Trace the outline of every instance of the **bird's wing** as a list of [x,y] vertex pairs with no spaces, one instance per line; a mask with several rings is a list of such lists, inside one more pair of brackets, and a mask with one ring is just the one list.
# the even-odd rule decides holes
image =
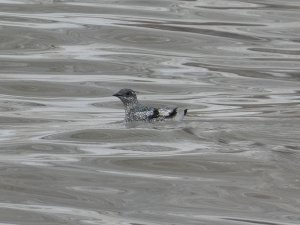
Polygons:
[[159,110],[157,108],[153,108],[153,111],[152,109],[151,114],[147,117],[151,120],[152,119],[158,118],[160,115],[159,114]]
[[159,112],[157,108],[150,107],[148,106],[140,105],[136,112],[134,113],[136,117],[137,117],[143,120],[150,120],[160,117]]
[[177,112],[177,108],[160,108],[159,110],[158,108],[159,116],[167,118],[172,118],[176,116]]

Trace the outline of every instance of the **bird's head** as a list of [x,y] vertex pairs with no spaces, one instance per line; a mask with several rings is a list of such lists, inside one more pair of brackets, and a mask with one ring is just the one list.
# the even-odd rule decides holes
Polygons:
[[117,97],[122,101],[125,106],[130,105],[136,104],[137,103],[137,99],[136,92],[130,89],[121,89],[120,91],[113,95],[113,96]]

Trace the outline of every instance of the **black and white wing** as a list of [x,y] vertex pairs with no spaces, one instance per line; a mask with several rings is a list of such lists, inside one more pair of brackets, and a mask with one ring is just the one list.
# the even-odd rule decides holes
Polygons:
[[159,110],[158,108],[159,115],[160,117],[167,118],[172,118],[176,116],[177,112],[177,108],[160,108]]
[[134,116],[133,120],[140,120],[149,121],[155,119],[159,117],[159,113],[158,109],[146,106],[140,105],[133,114],[134,114]]

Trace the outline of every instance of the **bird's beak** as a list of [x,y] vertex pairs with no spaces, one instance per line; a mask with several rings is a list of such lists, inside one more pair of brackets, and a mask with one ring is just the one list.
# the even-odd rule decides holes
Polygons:
[[117,97],[122,96],[118,93],[116,93],[111,96],[113,96]]

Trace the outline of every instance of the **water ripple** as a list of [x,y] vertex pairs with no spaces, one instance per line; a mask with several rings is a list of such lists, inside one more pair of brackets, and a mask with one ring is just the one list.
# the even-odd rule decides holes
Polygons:
[[[296,0],[285,1],[195,0],[172,1],[168,0],[148,1],[144,0],[102,1],[62,0],[0,0],[0,123],[1,127],[0,136],[0,211],[2,224],[98,224],[155,225],[184,224],[188,225],[265,224],[299,224],[299,145],[300,104],[299,73],[299,13],[300,3]],[[122,88],[131,88],[137,91],[140,101],[159,107],[163,105],[183,107],[190,109],[183,122],[175,122],[123,124],[124,110],[120,101],[111,95]]]

